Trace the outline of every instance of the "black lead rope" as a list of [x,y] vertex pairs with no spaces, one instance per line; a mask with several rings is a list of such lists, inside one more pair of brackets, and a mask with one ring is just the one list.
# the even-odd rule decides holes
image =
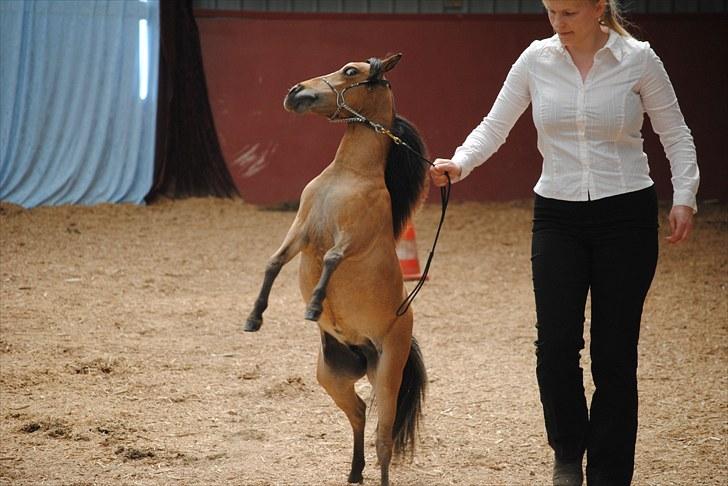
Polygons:
[[[399,317],[406,313],[406,312],[424,285],[426,281],[439,237],[443,226],[450,196],[452,183],[449,175],[446,171],[447,185],[440,187],[441,203],[441,215],[431,249],[422,273],[416,285],[400,305],[395,314]],[[393,139],[394,142],[402,145],[416,155],[422,160],[434,167],[434,163],[429,160],[413,149],[398,137]]]
[[[433,243],[421,276],[413,289],[407,296],[397,309],[396,314],[398,317],[404,315],[424,285],[426,281],[439,237],[443,226],[450,196],[452,183],[449,175],[446,171],[447,185],[440,188],[441,202],[441,214]],[[353,113],[357,117],[348,121],[364,122],[377,132],[387,135],[395,144],[401,145],[430,166],[434,167],[436,165],[420,153],[414,149],[399,137],[383,126],[370,120],[351,109],[343,101],[340,105],[338,101],[339,108],[344,108]]]

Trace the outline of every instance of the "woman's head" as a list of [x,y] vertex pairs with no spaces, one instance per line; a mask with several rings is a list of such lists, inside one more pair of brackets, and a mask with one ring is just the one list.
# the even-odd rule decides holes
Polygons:
[[548,14],[552,27],[565,45],[578,43],[585,37],[597,32],[604,26],[609,28],[624,36],[631,36],[624,27],[622,18],[619,11],[617,0],[542,0]]

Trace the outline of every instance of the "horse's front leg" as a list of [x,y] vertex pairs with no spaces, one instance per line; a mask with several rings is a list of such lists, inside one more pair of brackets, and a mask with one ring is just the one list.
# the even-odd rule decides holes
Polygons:
[[326,296],[326,292],[329,281],[333,273],[343,259],[344,254],[343,249],[340,245],[336,245],[325,253],[323,260],[323,268],[321,276],[313,292],[306,310],[304,318],[311,321],[318,321],[323,309],[323,301]]
[[262,325],[263,321],[263,313],[267,307],[269,296],[272,286],[282,267],[301,251],[303,241],[300,229],[302,226],[297,219],[290,229],[282,245],[269,260],[266,267],[264,279],[258,296],[255,302],[254,307],[247,319],[244,328],[245,331],[250,332],[258,331]]

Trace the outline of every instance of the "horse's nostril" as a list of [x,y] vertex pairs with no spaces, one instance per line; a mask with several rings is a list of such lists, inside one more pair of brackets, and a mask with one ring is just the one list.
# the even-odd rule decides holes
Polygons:
[[312,106],[317,100],[318,96],[316,92],[301,84],[297,84],[290,89],[284,100],[284,105],[285,109],[299,113],[303,112]]

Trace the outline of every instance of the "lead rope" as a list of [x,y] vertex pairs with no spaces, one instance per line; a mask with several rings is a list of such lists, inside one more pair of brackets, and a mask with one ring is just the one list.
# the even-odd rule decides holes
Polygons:
[[[397,316],[401,316],[406,312],[410,305],[414,300],[426,281],[429,270],[444,221],[451,190],[451,180],[449,174],[445,173],[447,180],[447,185],[440,188],[441,200],[441,215],[433,243],[421,276],[415,287],[408,295],[400,305],[396,313]],[[429,163],[434,166],[430,161],[421,157]]]
[[[321,78],[324,82],[337,96],[337,109],[328,119],[333,122],[352,122],[365,123],[378,133],[386,135],[396,144],[404,147],[430,166],[434,168],[435,164],[413,148],[402,139],[380,124],[370,120],[347,105],[344,98],[344,93],[351,88],[371,83],[371,80],[353,84],[339,92],[333,86],[326,78]],[[433,243],[421,276],[413,289],[401,303],[396,312],[397,317],[405,314],[426,281],[444,221],[449,201],[452,183],[449,175],[446,171],[447,185],[440,187],[441,203],[441,214]],[[344,109],[351,113],[353,117],[341,119],[335,118]]]
[[[399,306],[396,312],[397,317],[404,315],[424,285],[427,278],[438,240],[443,226],[446,213],[449,202],[452,184],[449,174],[446,171],[447,185],[440,187],[441,203],[441,213],[440,218],[433,243],[421,276],[413,289]],[[371,126],[376,132],[386,134],[395,144],[403,146],[421,160],[434,167],[434,163],[415,150],[404,141],[389,130],[381,125],[364,118],[364,122]],[[353,112],[355,115],[360,116],[357,112]]]

